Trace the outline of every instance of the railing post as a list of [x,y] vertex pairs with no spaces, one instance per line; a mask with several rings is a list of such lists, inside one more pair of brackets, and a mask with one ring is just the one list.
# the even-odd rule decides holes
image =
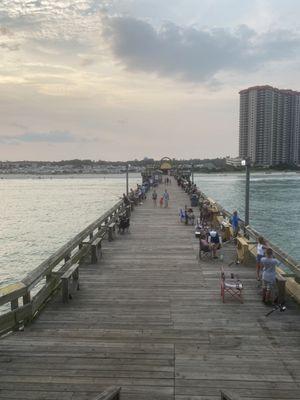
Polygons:
[[62,282],[62,289],[63,303],[68,303],[69,299],[69,280],[67,279],[63,279]]
[[[17,299],[13,299],[11,302],[11,311],[12,311],[16,310],[19,306],[18,297]],[[16,314],[14,314],[14,324],[13,331],[18,331],[19,329],[19,322],[16,317]]]
[[79,268],[77,268],[74,273],[73,276],[73,281],[75,285],[76,290],[79,290],[80,289],[79,282]]
[[11,300],[11,311],[13,311],[19,307],[19,305],[18,298]]
[[23,297],[23,305],[29,304],[31,301],[31,294],[29,290]]

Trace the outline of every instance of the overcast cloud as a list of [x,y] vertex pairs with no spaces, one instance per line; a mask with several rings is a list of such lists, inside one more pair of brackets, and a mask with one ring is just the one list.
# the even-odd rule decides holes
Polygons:
[[62,132],[56,131],[58,132],[39,132],[25,133],[20,135],[12,136],[0,136],[0,143],[11,144],[17,144],[21,142],[27,142],[38,143],[42,142],[51,143],[67,143],[81,141],[83,139],[79,139],[75,136],[69,132]]
[[268,84],[282,88],[300,89],[300,27],[299,22],[300,2],[291,0],[132,0],[0,0],[0,159],[66,159],[70,158],[117,159],[170,156],[182,158],[236,155],[238,148],[239,90],[252,85]]
[[205,81],[212,78],[219,72],[227,70],[241,72],[258,69],[266,63],[295,57],[300,47],[300,35],[296,32],[281,30],[270,31],[263,34],[259,34],[245,25],[240,26],[234,30],[218,28],[204,30],[196,27],[184,27],[169,23],[164,23],[159,29],[155,29],[150,23],[129,17],[118,17],[108,19],[105,31],[105,36],[110,42],[114,56],[121,61],[131,70],[136,71],[153,72],[169,78],[171,76],[193,81]]

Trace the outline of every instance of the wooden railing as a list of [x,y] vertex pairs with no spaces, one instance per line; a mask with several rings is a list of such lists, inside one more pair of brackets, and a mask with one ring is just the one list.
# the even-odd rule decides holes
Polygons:
[[130,213],[133,205],[125,206],[124,201],[120,201],[108,211],[69,241],[35,269],[19,282],[0,288],[0,307],[8,306],[10,302],[10,311],[4,312],[0,317],[0,335],[13,330],[17,330],[21,329],[39,313],[46,303],[61,286],[61,277],[73,264],[81,262],[85,256],[87,256],[91,250],[91,243],[99,237],[107,234],[109,224],[116,221],[121,213],[125,212]]
[[[290,277],[294,278],[296,283],[300,285],[300,267],[299,263],[291,257],[284,251],[274,244],[268,240],[268,245],[273,251],[279,261],[284,265],[288,267],[292,274],[286,273],[281,274],[286,277]],[[244,221],[240,220],[240,225],[244,232],[244,234],[257,243],[259,236],[265,236],[250,226],[245,226]],[[213,200],[213,204],[218,210],[220,215],[230,220],[233,214],[225,209],[218,203]],[[201,191],[202,190],[197,189],[197,193],[199,197],[205,200],[212,201],[206,194]],[[188,185],[188,180],[184,180],[184,185]]]
[[[300,283],[300,264],[299,266],[296,260],[295,260],[286,253],[281,249],[279,247],[268,241],[269,247],[271,247],[275,256],[283,265],[287,266],[291,273],[286,272],[283,274],[287,277],[293,277],[297,283]],[[263,235],[253,228],[249,226],[246,226],[245,230],[249,237],[254,240],[257,241],[258,237],[263,236]]]

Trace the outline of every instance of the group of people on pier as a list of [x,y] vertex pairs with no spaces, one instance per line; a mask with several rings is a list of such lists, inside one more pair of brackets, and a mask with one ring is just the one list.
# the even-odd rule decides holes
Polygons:
[[[186,224],[194,224],[196,220],[195,229],[195,234],[199,241],[199,253],[204,252],[211,254],[212,258],[222,258],[222,254],[218,257],[218,252],[222,247],[222,230],[219,223],[215,219],[212,205],[208,199],[198,190],[196,185],[188,179],[180,177],[177,180],[178,185],[182,187],[189,196],[191,201],[191,208],[187,207],[180,209],[179,213],[180,221]],[[276,296],[276,267],[281,264],[274,256],[273,251],[265,239],[260,236],[257,241],[256,252],[256,277],[262,288],[262,301],[268,304],[273,302]],[[239,218],[237,210],[234,210],[229,221],[231,228],[232,239],[237,243],[237,239],[240,235],[241,230],[240,226],[243,221]],[[199,217],[195,218],[193,207],[199,208]],[[235,262],[239,263],[238,258]]]
[[[170,197],[168,192],[166,188],[165,190],[162,195],[161,195],[159,199],[159,203],[160,207],[168,208],[169,202]],[[153,203],[154,208],[158,207],[157,206],[158,195],[156,189],[154,189],[152,193],[152,197]]]

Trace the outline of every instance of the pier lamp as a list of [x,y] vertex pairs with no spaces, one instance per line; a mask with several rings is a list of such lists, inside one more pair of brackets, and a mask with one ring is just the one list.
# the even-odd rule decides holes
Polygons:
[[129,192],[129,170],[130,164],[127,163],[126,166],[126,196],[128,196]]
[[241,160],[241,165],[246,167],[246,181],[245,200],[245,226],[248,226],[249,224],[249,207],[250,187],[250,172],[251,160],[248,158]]
[[194,184],[194,165],[192,162],[191,167],[191,179],[192,177],[191,181],[192,179],[192,184]]

